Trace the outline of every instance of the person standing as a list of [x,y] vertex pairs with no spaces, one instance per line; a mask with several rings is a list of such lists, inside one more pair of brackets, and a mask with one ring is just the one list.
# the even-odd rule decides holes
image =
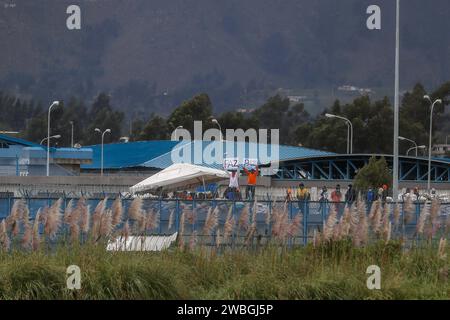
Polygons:
[[306,214],[308,214],[309,210],[309,206],[308,203],[310,199],[310,195],[309,191],[304,185],[304,183],[300,183],[296,193],[296,198],[297,196],[299,210]]
[[252,166],[249,171],[244,165],[244,171],[247,175],[247,176],[246,199],[250,200],[254,200],[255,196],[255,192],[257,180],[257,175],[258,177],[259,171],[257,164],[255,168]]
[[420,195],[419,188],[417,187],[414,188],[415,201],[419,201],[420,197]]
[[285,201],[289,202],[292,201],[292,188],[290,187],[288,187],[286,191],[286,194]]
[[340,213],[341,207],[342,195],[341,191],[340,186],[341,185],[337,184],[335,189],[331,194],[331,200],[335,207],[337,212]]
[[353,203],[356,199],[356,193],[351,183],[350,185],[349,183],[347,191],[345,195],[345,200],[348,205],[352,205]]
[[297,190],[297,194],[296,194],[298,201],[309,201],[310,199],[310,194],[308,189],[306,187],[305,189],[304,183],[300,183],[299,186],[299,188]]
[[380,202],[383,198],[383,191],[384,191],[382,187],[378,188],[377,196],[377,200],[380,200]]
[[382,189],[383,189],[382,196],[382,200],[384,203],[387,199],[388,195],[388,188],[387,184],[383,184]]
[[229,172],[229,190],[233,196],[233,199],[231,200],[235,200],[237,198],[239,198],[238,195],[240,193],[239,188],[239,174],[238,170],[233,170]]
[[324,186],[320,194],[319,205],[319,212],[324,213],[325,211],[326,205],[328,202],[328,191],[326,186]]
[[331,194],[331,201],[337,203],[341,202],[342,200],[342,195],[341,191],[340,186],[341,185],[337,184],[335,189]]
[[372,187],[370,187],[367,192],[366,196],[366,200],[368,203],[372,203],[375,199],[375,195],[374,191]]

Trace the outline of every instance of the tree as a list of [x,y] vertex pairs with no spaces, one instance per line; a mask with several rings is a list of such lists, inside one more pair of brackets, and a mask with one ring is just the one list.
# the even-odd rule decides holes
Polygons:
[[202,121],[203,125],[203,131],[211,127],[212,108],[212,104],[208,95],[203,93],[193,97],[191,100],[185,101],[178,107],[172,112],[167,121],[168,128],[171,132],[179,126],[183,126],[184,129],[188,130],[193,137],[194,121]]
[[392,185],[392,174],[390,171],[386,161],[384,157],[378,159],[374,156],[370,158],[369,163],[359,170],[355,178],[354,184],[357,190],[362,191],[366,191],[370,188],[377,188],[385,184],[389,186]]
[[134,120],[131,125],[132,129],[131,128],[130,141],[137,141],[141,140],[140,137],[141,133],[143,129],[146,124],[144,120],[138,119],[139,120]]
[[26,140],[32,141],[38,143],[44,138],[47,137],[47,120],[45,117],[41,116],[39,117],[35,117],[29,120],[27,127],[23,135]]
[[278,94],[269,98],[266,103],[253,112],[253,118],[258,121],[260,128],[271,129],[279,129],[280,139],[280,143],[285,144],[297,144],[298,140],[294,133],[300,126],[309,120],[309,115],[302,103],[291,105],[289,98],[285,98]]
[[165,119],[159,116],[153,114],[151,118],[143,128],[138,137],[139,140],[165,140],[170,139],[170,135],[167,123]]
[[114,111],[110,104],[110,100],[109,96],[102,92],[95,100],[89,113],[88,116],[91,122],[85,129],[83,143],[86,145],[99,144],[101,140],[97,133],[95,132],[95,128],[99,128],[102,132],[107,129],[111,129],[111,134],[105,135],[105,141],[118,141],[121,136],[121,130],[123,126],[124,114],[118,111]]
[[[337,100],[330,109],[325,111],[321,114],[309,125],[303,125],[296,131],[298,140],[305,146],[326,150],[339,153],[345,153],[347,142],[347,126],[344,121],[337,119],[330,119],[325,117],[325,113],[330,113],[344,117],[348,119],[352,122],[354,131],[353,144],[353,151],[360,153],[390,153],[392,149],[392,136],[393,110],[387,98],[372,103],[369,96],[363,96],[356,99],[351,103],[342,106]],[[303,136],[299,136],[300,132]]]
[[251,128],[258,129],[259,127],[259,122],[257,118],[252,116],[248,117],[244,116],[244,114],[240,112],[225,112],[218,117],[218,120],[221,125],[223,130],[228,129],[239,129],[247,130]]

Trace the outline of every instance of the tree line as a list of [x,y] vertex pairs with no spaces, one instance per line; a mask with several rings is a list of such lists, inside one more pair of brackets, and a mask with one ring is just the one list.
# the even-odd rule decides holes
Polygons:
[[[393,109],[388,97],[375,101],[368,96],[361,96],[348,103],[344,104],[338,101],[314,118],[306,111],[303,103],[293,103],[286,97],[279,95],[269,97],[265,103],[251,112],[230,111],[215,115],[212,102],[206,93],[199,94],[177,106],[167,117],[150,112],[147,118],[128,120],[125,113],[114,108],[110,96],[101,92],[88,107],[81,99],[72,98],[52,110],[51,119],[52,135],[60,133],[61,139],[54,139],[52,143],[61,146],[71,146],[71,121],[74,128],[74,142],[83,145],[99,144],[101,136],[94,131],[96,127],[102,130],[111,129],[111,134],[105,136],[105,142],[118,142],[121,136],[126,136],[132,141],[170,139],[171,134],[177,127],[182,126],[193,134],[193,120],[202,121],[204,130],[215,126],[211,119],[217,118],[225,135],[225,129],[280,129],[280,143],[315,148],[345,154],[347,139],[347,127],[344,121],[325,117],[325,113],[330,113],[348,118],[352,121],[354,129],[354,153],[392,153],[393,117]],[[433,127],[435,142],[442,142],[450,132],[450,114],[445,112],[445,106],[449,104],[450,82],[446,82],[431,93],[426,91],[423,85],[417,84],[409,91],[403,94],[400,111],[400,135],[416,141],[420,145],[428,145],[430,105],[423,97],[428,93],[432,99],[441,98],[444,103],[435,107]],[[47,135],[47,106],[32,100],[23,100],[8,94],[0,92],[0,130],[20,130],[19,136],[38,143]],[[400,141],[400,150],[404,153],[412,144]]]

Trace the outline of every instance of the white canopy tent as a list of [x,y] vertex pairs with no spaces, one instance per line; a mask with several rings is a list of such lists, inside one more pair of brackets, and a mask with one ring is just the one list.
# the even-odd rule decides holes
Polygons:
[[184,163],[176,163],[131,187],[130,190],[131,193],[143,192],[160,188],[168,190],[174,190],[180,187],[187,187],[195,185],[200,185],[209,182],[214,182],[226,179],[230,176],[226,171]]

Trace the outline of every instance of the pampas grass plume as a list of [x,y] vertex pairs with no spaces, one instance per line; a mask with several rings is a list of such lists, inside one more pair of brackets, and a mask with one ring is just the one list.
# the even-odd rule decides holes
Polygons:
[[113,203],[112,206],[112,226],[115,227],[121,223],[123,216],[123,210],[122,201],[120,197],[117,197]]

